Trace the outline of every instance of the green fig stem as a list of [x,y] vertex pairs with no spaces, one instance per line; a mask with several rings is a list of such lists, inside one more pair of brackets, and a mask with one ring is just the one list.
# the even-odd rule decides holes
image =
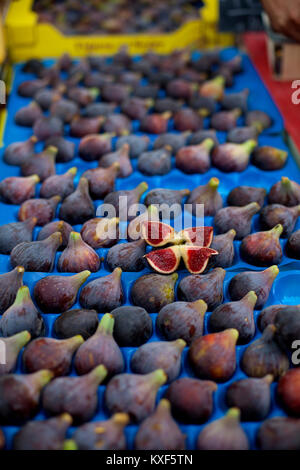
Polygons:
[[207,185],[208,185],[208,187],[214,191],[216,191],[219,186],[220,182],[218,178],[214,177],[210,179]]
[[68,245],[69,247],[73,247],[81,243],[82,242],[82,238],[80,233],[78,232],[72,231],[69,236]]
[[214,142],[213,139],[209,138],[207,138],[200,144],[199,145],[204,148],[209,152],[214,146]]
[[201,299],[200,299],[190,303],[198,310],[198,311],[201,317],[203,317],[205,314],[207,310],[207,306],[206,302]]
[[36,174],[34,174],[28,177],[28,178],[32,180],[32,182],[36,184],[40,182],[40,179],[38,175]]
[[63,444],[63,450],[67,451],[78,450],[78,449],[77,445],[75,441],[71,439],[67,440],[65,440]]
[[89,195],[89,183],[86,177],[81,177],[78,184],[76,191],[78,190],[79,191],[85,193]]
[[240,108],[236,108],[232,110],[232,112],[233,116],[237,118],[241,116],[242,112]]
[[112,416],[111,421],[122,428],[123,428],[129,423],[130,419],[128,414],[126,413],[116,413]]
[[167,119],[171,118],[172,114],[170,111],[166,111],[162,113],[161,115],[165,120],[169,120]]
[[178,278],[178,274],[176,273],[175,273],[170,276],[174,285],[175,285],[176,281],[177,283]]
[[55,210],[57,206],[61,200],[61,196],[57,195],[52,197],[47,201],[50,203],[54,210]]
[[176,346],[180,352],[181,351],[185,348],[185,347],[187,343],[183,340],[182,339],[178,339],[174,341],[174,345],[176,345]]
[[188,189],[181,189],[183,190],[179,190],[182,197],[184,197],[190,195],[191,191]]
[[107,314],[104,314],[99,324],[97,329],[97,333],[111,335],[113,334],[113,330],[115,321],[114,317],[109,313],[105,313]]
[[278,156],[280,160],[284,163],[286,160],[288,156],[288,152],[283,150],[279,150],[278,152]]
[[233,241],[236,236],[236,232],[235,229],[232,229],[228,231],[228,234]]
[[34,135],[29,138],[29,142],[31,142],[33,144],[37,143],[38,141],[37,137]]
[[100,365],[96,367],[93,370],[87,374],[88,378],[94,383],[97,385],[98,385],[104,381],[104,380],[107,376],[107,370],[105,366],[104,365]]
[[122,269],[119,267],[117,267],[117,269],[116,267],[112,273],[113,277],[117,280],[120,280],[121,278],[122,273]]
[[84,343],[84,340],[82,336],[80,335],[76,335],[74,336],[63,340],[68,347],[68,348],[70,351],[74,351],[78,349],[80,345]]
[[241,301],[249,304],[254,309],[255,306],[257,301],[257,296],[255,292],[253,291],[249,291],[241,300]]
[[57,417],[60,420],[64,423],[68,423],[66,424],[71,425],[73,421],[73,420],[72,416],[68,413],[63,413]]
[[274,265],[268,268],[264,271],[262,272],[270,274],[270,277],[273,281],[276,278],[279,273],[279,269],[277,265]]
[[272,228],[269,232],[273,234],[278,238],[280,238],[281,235],[283,231],[283,226],[281,224],[277,224],[276,226]]
[[54,376],[53,372],[49,371],[51,370],[43,369],[45,370],[40,370],[31,374],[26,375],[32,382],[32,383],[36,385],[38,389],[42,389],[45,385],[49,383],[50,381]]
[[71,167],[67,172],[67,174],[70,174],[74,176],[77,174],[77,167]]
[[76,283],[74,284],[78,286],[78,289],[87,279],[90,275],[92,273],[88,270],[85,270],[72,276],[71,275],[71,279]]
[[135,190],[139,196],[140,198],[148,188],[148,184],[145,182],[141,182],[135,189]]
[[161,386],[165,384],[167,380],[167,376],[163,369],[158,369],[146,375],[146,376],[153,385],[157,387],[157,389]]
[[171,406],[170,401],[164,398],[160,400],[157,406],[157,411],[161,411],[165,412],[170,413],[171,409]]
[[62,237],[61,232],[54,232],[54,233],[50,235],[47,239],[43,240],[45,242],[49,242],[49,241],[55,245],[56,245],[57,248],[61,245],[62,241]]
[[270,385],[272,382],[273,384],[274,378],[275,377],[271,374],[267,374],[266,376],[262,378],[263,381]]
[[91,97],[93,97],[95,99],[98,97],[99,93],[99,92],[98,88],[94,87],[92,88],[89,89],[89,90]]
[[281,180],[281,184],[286,191],[288,192],[292,190],[292,182],[288,177],[282,176]]
[[50,145],[49,147],[48,145],[45,151],[47,155],[49,154],[55,157],[56,157],[56,155],[58,151],[57,147]]
[[269,324],[265,329],[262,334],[262,337],[260,337],[264,340],[262,341],[269,342],[273,341],[276,331],[276,329],[275,325],[271,324]]
[[239,409],[240,408],[234,407],[228,410],[225,416],[225,419],[229,419],[229,420],[234,422],[235,423],[240,421],[240,417],[241,413]]
[[260,208],[260,205],[256,202],[252,202],[241,208],[243,209],[248,213],[251,215],[253,215],[259,212]]
[[230,329],[224,331],[230,333],[231,336],[235,343],[237,342],[239,336],[239,332],[238,330],[234,328],[230,328]]
[[159,213],[158,208],[154,205],[149,205],[147,209],[148,217],[149,220],[158,220],[158,217]]
[[213,83],[223,86],[225,85],[225,81],[224,77],[220,75],[221,76],[217,76],[213,79],[210,81]]
[[26,302],[32,302],[29,289],[27,286],[23,285],[18,289],[16,297],[14,302],[13,305],[15,307],[19,306],[25,303]]
[[257,145],[257,141],[253,139],[250,139],[245,142],[239,145],[241,145],[241,146],[245,151],[248,155],[250,155]]
[[31,338],[31,334],[26,330],[23,331],[12,336],[9,339],[13,341],[17,349],[18,350],[22,349],[30,340]]

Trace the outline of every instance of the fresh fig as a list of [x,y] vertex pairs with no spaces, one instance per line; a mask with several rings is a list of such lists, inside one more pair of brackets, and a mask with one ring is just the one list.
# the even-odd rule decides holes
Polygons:
[[72,231],[69,236],[69,240],[67,246],[62,253],[58,261],[57,267],[59,272],[80,272],[86,270],[93,272],[98,271],[100,267],[101,261],[95,250],[82,240],[80,233],[74,232]]
[[282,234],[283,228],[281,224],[275,225],[275,227],[268,231],[251,234],[244,238],[241,244],[240,249],[241,256],[249,263],[258,266],[270,266],[276,264],[280,264],[283,255],[281,246],[279,240],[280,235]]
[[146,274],[137,279],[134,283],[131,290],[131,298],[134,305],[144,308],[147,311],[152,313],[157,312],[164,306],[174,301],[174,287],[179,275],[175,273],[174,274],[165,276],[158,274]]
[[105,312],[110,311],[122,305],[124,301],[124,295],[121,282],[121,276],[122,272],[121,268],[115,268],[113,272],[109,275],[97,278],[88,283],[81,291],[79,300],[81,305],[83,308],[94,309],[99,312]]
[[216,268],[207,274],[191,275],[183,278],[178,285],[178,298],[183,301],[192,302],[201,299],[207,303],[208,310],[213,310],[223,302],[223,283],[226,272],[221,268]]
[[214,218],[214,224],[217,232],[221,234],[226,232],[231,229],[235,230],[237,239],[241,239],[249,235],[251,231],[252,219],[255,214],[259,212],[260,206],[255,202],[254,202],[242,207],[234,206],[230,206],[220,209],[216,214]]

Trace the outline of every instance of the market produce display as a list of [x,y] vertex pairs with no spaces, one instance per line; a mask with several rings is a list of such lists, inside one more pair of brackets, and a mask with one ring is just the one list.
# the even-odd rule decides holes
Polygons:
[[[184,50],[163,57],[151,52],[139,58],[131,58],[124,49],[112,58],[89,56],[79,61],[65,55],[55,62],[34,59],[16,66],[1,163],[0,209],[3,214],[0,231],[0,339],[6,347],[8,361],[0,366],[0,447],[16,449],[281,449],[299,449],[299,401],[297,369],[292,368],[293,341],[300,338],[299,296],[300,244],[298,217],[300,212],[299,170],[278,134],[283,123],[247,57],[231,50],[192,54]],[[165,220],[160,204],[168,208],[177,205],[169,220]],[[129,207],[140,202],[146,205],[144,213],[133,213]],[[177,228],[183,207],[190,223]],[[114,214],[98,214],[104,203],[114,209]],[[204,221],[196,217],[198,204],[204,204]],[[16,390],[23,390],[16,408]],[[125,212],[120,197],[128,197]],[[293,434],[293,439],[286,441],[285,434]]]

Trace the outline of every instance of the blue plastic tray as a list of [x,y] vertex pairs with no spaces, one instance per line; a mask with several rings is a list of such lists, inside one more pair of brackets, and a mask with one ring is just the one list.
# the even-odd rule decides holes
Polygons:
[[[132,161],[135,172],[127,178],[116,180],[116,189],[131,189],[142,181],[146,181],[150,188],[163,187],[176,189],[187,188],[191,190],[201,184],[205,184],[213,175],[220,179],[220,190],[225,202],[228,192],[234,187],[240,184],[263,186],[268,190],[282,175],[288,176],[295,180],[299,179],[299,169],[290,154],[284,170],[272,172],[264,172],[251,165],[242,173],[225,174],[213,168],[203,175],[186,175],[175,168],[174,156],[172,160],[172,170],[168,175],[161,177],[146,177],[136,170],[137,160]],[[269,135],[279,133],[284,128],[281,116],[247,56],[243,55],[244,72],[236,76],[235,85],[228,92],[238,91],[246,87],[251,89],[249,104],[251,109],[263,109],[271,115],[273,120],[273,127],[259,137],[259,145],[272,145],[283,149],[287,149],[280,135],[274,136]],[[299,284],[300,280],[300,262],[284,257],[279,269],[280,273],[274,283],[266,306],[279,303],[300,304]],[[8,118],[4,138],[5,146],[12,142],[26,140],[31,134],[31,129],[19,127],[14,122],[15,111],[30,101],[17,95],[17,87],[23,81],[34,77],[21,73],[21,64],[15,66],[15,78],[8,106]],[[240,359],[247,345],[237,347],[237,369],[232,379],[224,384],[220,384],[214,396],[214,410],[209,422],[223,416],[227,409],[224,398],[228,384],[246,375],[239,368]],[[260,270],[241,261],[238,253],[240,242],[235,242],[235,260],[233,266],[227,270],[224,285],[224,302],[230,301],[226,290],[230,280],[239,270]],[[77,181],[84,170],[98,166],[96,162],[87,163],[77,157],[69,163],[56,165],[58,174],[63,173],[72,166],[78,167]],[[130,304],[130,292],[132,283],[144,273],[151,272],[146,268],[138,273],[122,273],[122,280],[125,296],[125,304]],[[180,426],[187,436],[186,449],[194,449],[199,431],[206,425]],[[1,224],[16,221],[19,206],[13,206],[0,203]],[[251,448],[255,448],[255,435],[260,423],[242,423],[250,441]],[[93,421],[107,418],[108,414],[104,408],[103,400],[104,386],[99,386],[99,406]],[[48,273],[24,273],[24,283],[30,287],[31,293],[36,282]],[[2,178],[13,175],[19,175],[19,168],[6,165],[0,158],[0,170]],[[285,415],[277,404],[275,394],[276,384],[272,384],[272,407],[268,417]],[[180,376],[194,376],[187,362],[187,348],[185,348],[182,358],[182,371]],[[129,425],[126,429],[128,448],[132,449],[137,426]],[[58,315],[43,315],[47,328],[47,336],[51,336],[53,324]],[[3,428],[7,441],[7,448],[11,448],[12,437],[18,428],[9,426]],[[9,256],[0,255],[0,274],[11,269]],[[126,364],[126,371],[130,371],[130,359],[136,348],[122,348]],[[102,263],[101,269],[90,276],[88,281],[109,274],[106,264]],[[238,52],[232,48],[222,51],[223,59],[229,59]],[[258,231],[258,216],[254,216],[253,230]],[[218,133],[219,142],[225,142],[226,133]],[[179,273],[179,280],[189,273],[182,269]],[[99,255],[105,257],[108,249],[99,249]],[[21,354],[18,363],[17,372],[22,372]],[[207,333],[207,324],[210,312],[205,315],[205,333]],[[208,217],[204,219],[206,225],[212,225],[212,218]],[[158,399],[162,396],[167,386],[159,390]],[[157,313],[150,313],[154,326]],[[155,329],[150,341],[158,340]],[[45,419],[42,411],[34,419]],[[138,122],[134,122],[134,130],[138,133]],[[70,428],[68,434],[71,438],[74,428]],[[40,151],[42,146],[38,143],[35,150]],[[157,136],[150,136],[151,144]],[[78,147],[79,139],[72,139]],[[95,201],[95,206],[101,205],[101,201]],[[254,339],[260,336],[258,329]],[[35,237],[40,229],[35,228]],[[75,230],[80,230],[80,226],[74,226]],[[73,308],[80,308],[77,302]],[[68,133],[68,126],[66,126],[66,136]],[[205,127],[209,127],[208,119]],[[300,228],[299,221],[296,228]],[[256,319],[259,312],[255,312]],[[45,63],[51,64],[52,60]],[[240,125],[244,124],[240,119]],[[172,130],[172,122],[169,129]],[[2,157],[3,148],[0,153]]]

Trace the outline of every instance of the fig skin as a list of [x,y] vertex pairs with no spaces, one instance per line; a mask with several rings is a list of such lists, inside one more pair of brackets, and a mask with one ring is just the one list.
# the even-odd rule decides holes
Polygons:
[[292,233],[294,229],[295,225],[300,214],[300,205],[293,207],[289,207],[283,206],[279,204],[272,204],[263,208],[260,214],[260,224],[263,230],[269,230],[276,226],[277,224],[281,224],[283,227],[283,231],[281,237],[285,238],[289,237]]
[[25,330],[20,332],[7,338],[1,338],[2,345],[4,345],[5,351],[5,364],[0,364],[0,376],[11,373],[15,370],[20,352],[25,345],[30,341],[31,337],[29,332]]
[[132,125],[131,120],[125,115],[120,113],[116,114],[112,113],[110,114],[109,114],[105,121],[103,125],[103,131],[106,133],[113,133],[117,135],[117,136],[121,136],[130,134],[132,131]]
[[110,419],[103,421],[98,421],[84,424],[77,428],[75,432],[72,436],[79,450],[126,450],[127,448],[126,437],[123,430],[130,420],[126,413],[115,413]]
[[300,420],[298,419],[287,417],[273,417],[263,422],[258,431],[256,440],[258,448],[262,450],[300,450]]
[[190,131],[195,132],[203,128],[203,119],[201,115],[194,110],[190,108],[183,108],[176,112],[174,116],[174,125],[175,129],[181,132]]
[[3,314],[0,320],[0,331],[2,336],[5,337],[12,336],[25,330],[30,334],[31,338],[35,338],[39,336],[43,336],[45,333],[45,322],[33,303],[27,286],[21,286],[18,291],[14,302]]
[[156,320],[156,327],[159,333],[169,341],[171,341],[182,338],[188,345],[196,338],[202,336],[204,325],[204,318],[207,308],[206,303],[202,300],[197,300],[193,302],[175,302],[165,306],[160,311]]
[[138,158],[138,169],[143,175],[152,176],[165,175],[169,173],[171,169],[171,154],[169,149],[170,148],[166,147],[163,149],[154,150],[141,153]]
[[258,135],[259,133],[257,129],[253,127],[247,126],[243,127],[237,127],[230,130],[227,135],[227,141],[233,143],[239,144],[243,143],[248,140],[257,140]]
[[52,146],[48,146],[41,153],[35,153],[29,158],[24,161],[21,166],[21,173],[24,177],[33,175],[33,174],[38,176],[41,182],[42,182],[49,177],[55,175],[56,170],[55,167],[56,156],[57,152],[57,148]]
[[176,154],[181,148],[185,146],[189,133],[189,132],[185,133],[177,134],[172,133],[168,133],[162,134],[156,138],[153,146],[155,150],[163,148],[167,146],[171,148],[173,154]]
[[175,79],[171,80],[167,83],[166,89],[166,92],[170,97],[178,99],[187,100],[189,99],[194,91],[194,86],[190,82],[180,78]]
[[296,259],[300,259],[300,230],[297,230],[290,236],[286,245],[286,249],[287,255],[291,258]]
[[6,374],[0,377],[0,414],[1,424],[5,425],[20,425],[32,418],[36,415],[39,409],[40,398],[41,392],[47,383],[51,380],[53,376],[52,372],[45,370],[41,370],[32,374]]
[[59,313],[64,312],[71,308],[76,301],[78,291],[81,286],[91,274],[90,271],[83,271],[83,272],[70,276],[48,276],[41,279],[35,284],[34,291],[34,298],[39,308],[45,313]]
[[77,167],[70,168],[65,174],[59,175],[53,175],[47,178],[43,183],[40,190],[40,198],[50,198],[54,196],[59,195],[62,200],[72,193],[74,190],[74,184],[73,180],[77,172]]
[[[290,307],[289,305],[285,305],[279,304],[277,305],[272,305],[267,307],[263,310],[262,311],[257,318],[257,325],[260,331],[262,331],[270,324],[274,324],[277,314],[278,313],[282,311],[284,312],[288,312]],[[291,308],[298,308],[295,306]]]
[[[197,216],[197,209],[196,204],[204,204],[204,216],[214,216],[223,206],[223,201],[221,196],[218,191],[219,183],[219,179],[213,176],[206,185],[202,185],[195,188],[191,193],[185,204],[192,204],[192,211],[193,215]],[[191,210],[187,207],[188,211]]]
[[185,450],[185,436],[181,431],[177,424],[171,416],[170,408],[170,404],[168,400],[162,399],[158,404],[156,409],[153,414],[146,418],[139,427],[135,437],[135,449],[140,450]]
[[61,199],[61,196],[54,196],[49,199],[29,199],[24,202],[21,206],[18,213],[18,218],[20,221],[24,221],[29,218],[36,217],[37,221],[37,225],[43,226],[51,222],[54,217],[56,212],[56,208]]
[[93,272],[97,272],[100,267],[101,261],[97,253],[87,244],[83,241],[80,234],[72,231],[69,236],[68,246],[64,249],[58,261],[57,266],[58,271],[63,272],[80,272],[86,270]]
[[48,147],[49,146],[53,146],[57,148],[56,161],[56,163],[65,163],[70,161],[74,159],[75,155],[75,144],[69,140],[65,139],[61,136],[52,136],[54,137],[49,137],[44,143],[44,149]]
[[33,156],[35,152],[34,150],[37,139],[35,136],[31,136],[30,138],[25,141],[19,142],[14,142],[8,145],[5,149],[3,155],[3,159],[6,164],[11,165],[21,165],[28,160]]
[[122,136],[118,138],[116,144],[116,148],[117,150],[121,148],[125,143],[129,145],[129,156],[133,159],[138,158],[139,155],[144,152],[148,150],[149,144],[150,141],[148,136],[140,136],[132,134],[133,135]]
[[222,109],[223,108],[227,110],[236,109],[240,109],[243,113],[247,112],[248,107],[248,103],[249,89],[245,89],[238,92],[225,94],[221,102]]
[[32,127],[37,120],[43,116],[42,110],[40,106],[39,106],[37,102],[34,101],[16,111],[14,118],[16,124],[25,127]]
[[251,231],[252,219],[255,214],[259,212],[260,206],[255,202],[254,202],[242,207],[228,206],[219,210],[216,214],[214,218],[214,225],[216,229],[219,234],[224,233],[231,229],[235,230],[237,239],[241,239],[249,235]]
[[294,341],[298,341],[300,332],[300,310],[299,306],[287,306],[287,307],[278,311],[277,312],[274,320],[274,324],[276,328],[276,338],[279,345],[285,350],[291,352],[294,350],[293,345]]
[[255,325],[253,312],[257,299],[257,297],[254,291],[251,291],[239,301],[225,303],[216,308],[212,313],[209,319],[209,327],[212,332],[219,332],[231,328],[235,328],[239,333],[238,344],[244,344],[249,342],[253,337],[255,333]]
[[88,283],[81,291],[79,299],[80,304],[83,308],[94,309],[98,312],[105,312],[110,311],[122,305],[124,301],[124,295],[121,280],[122,269],[116,268],[110,275],[97,278]]
[[145,265],[143,258],[145,254],[146,242],[142,239],[136,241],[125,243],[118,244],[109,249],[106,259],[106,262],[110,270],[113,271],[118,266],[125,272],[136,272],[140,271],[144,269]]
[[41,370],[46,369],[51,371],[55,377],[66,375],[70,372],[71,364],[73,355],[75,352],[84,341],[80,334],[67,339],[61,340],[50,338],[38,338],[32,341],[25,349],[23,355],[23,365],[27,373],[32,373]]
[[152,103],[140,98],[136,97],[132,97],[125,99],[122,104],[121,107],[122,112],[127,115],[130,119],[137,120],[143,119],[143,118],[148,112],[148,110]]
[[32,80],[27,80],[22,82],[18,87],[18,94],[23,97],[29,98],[33,98],[36,93],[48,85],[48,80],[44,79],[36,79]]
[[300,381],[300,370],[297,368],[289,370],[281,377],[279,381],[277,390],[278,398],[281,404],[287,413],[293,417],[300,417],[300,403],[299,399]]
[[87,179],[82,176],[75,191],[65,198],[60,208],[59,214],[59,218],[67,222],[71,225],[82,224],[88,220],[94,217],[95,213],[94,205],[89,193],[89,183]]
[[170,382],[177,378],[180,373],[181,367],[181,356],[183,350],[186,345],[185,341],[181,339],[176,339],[178,340],[168,342],[162,341],[156,341],[150,342],[139,347],[134,353],[131,359],[131,369],[133,373],[142,374],[146,374],[154,371],[157,369],[162,369],[166,373],[169,382]]
[[98,388],[100,384],[106,378],[106,370],[104,366],[100,365],[94,369],[88,374],[82,376],[56,377],[45,389],[42,398],[42,405],[47,414],[51,415],[55,415],[63,413],[68,413],[72,416],[75,425],[90,421],[96,412],[98,404]]
[[262,170],[269,171],[273,171],[281,169],[285,166],[288,156],[288,152],[269,146],[261,146],[253,151],[252,162],[253,164]]
[[197,445],[197,450],[249,450],[249,444],[248,439],[239,422],[240,416],[240,411],[236,408],[231,408],[224,417],[214,421],[205,426],[198,436]]
[[131,289],[131,298],[134,305],[144,308],[147,311],[151,313],[157,312],[164,306],[170,303],[174,302],[175,293],[174,292],[174,287],[179,275],[175,273],[171,275],[147,274],[142,276],[135,281]]
[[17,266],[9,272],[0,275],[0,313],[2,314],[14,303],[18,290],[23,284],[23,276],[25,270],[23,266]]
[[122,372],[125,366],[122,353],[119,347],[113,338],[114,318],[111,314],[105,314],[102,318],[95,333],[86,341],[79,348],[76,353],[74,362],[76,370],[79,375],[85,374],[91,371],[96,366],[102,364],[104,365],[107,371],[107,379]]
[[27,219],[22,222],[15,222],[7,224],[0,226],[0,253],[9,255],[15,246],[21,243],[26,242],[31,242],[33,237],[33,231],[37,221],[36,217],[32,217]]
[[35,121],[33,127],[33,132],[36,137],[40,140],[44,141],[51,137],[63,136],[64,130],[63,121],[59,118],[55,116],[42,116]]
[[23,242],[13,248],[10,257],[10,264],[14,267],[20,265],[24,266],[26,271],[34,272],[49,272],[53,271],[55,260],[55,256],[59,246],[61,245],[62,239],[60,232],[56,232],[43,241]]
[[275,227],[268,231],[262,232],[258,232],[251,234],[244,238],[240,246],[240,252],[242,257],[250,264],[257,266],[267,267],[276,264],[281,264],[283,254],[279,239],[283,229],[282,225],[278,223]]
[[93,218],[84,223],[80,232],[83,240],[90,246],[95,249],[104,248],[108,248],[114,245],[118,242],[119,234],[118,224],[120,219],[116,218],[107,219],[109,218]]
[[166,112],[161,114],[155,113],[150,114],[145,116],[144,117],[140,122],[140,131],[145,132],[152,134],[162,134],[167,132],[168,124],[168,120],[170,116],[170,112]]
[[191,193],[188,189],[174,190],[162,188],[156,188],[148,192],[144,200],[144,204],[148,207],[151,205],[157,205],[166,204],[170,207],[174,204],[182,204],[183,199]]
[[127,214],[124,214],[125,210],[122,206],[120,202],[121,197],[127,197],[127,208],[128,210],[132,205],[139,203],[140,200],[145,191],[148,189],[148,185],[146,182],[142,182],[136,187],[130,190],[121,190],[112,192],[107,195],[104,199],[104,204],[110,204],[114,207],[116,212],[115,216],[120,218],[120,220],[125,220],[129,221],[135,218],[136,214],[132,214],[127,210]]
[[65,248],[67,246],[70,234],[73,230],[71,226],[66,222],[62,221],[53,221],[43,226],[39,232],[37,237],[37,241],[41,241],[44,240],[54,233],[57,232],[61,233],[62,238],[62,242],[58,249],[60,250]]
[[[211,118],[211,126],[218,131],[228,132],[229,131],[236,127],[237,123],[237,119],[239,118],[241,114],[241,110],[239,109],[233,109],[229,110],[225,110],[219,111],[213,114]],[[225,95],[225,97],[227,96],[229,95]]]
[[213,140],[215,146],[219,145],[219,143],[216,132],[214,129],[210,129],[206,130],[207,129],[203,130],[200,130],[192,134],[190,138],[188,140],[188,144],[194,146],[192,145],[197,145],[201,143],[208,138]]
[[274,184],[271,188],[268,195],[268,200],[269,204],[280,204],[285,206],[292,207],[300,204],[300,185],[297,183],[284,176],[283,176],[280,181]]
[[211,164],[210,159],[210,152],[215,142],[211,139],[205,139],[203,142],[197,145],[182,147],[176,154],[176,167],[180,169],[183,172],[188,174],[205,173],[209,170]]
[[224,382],[230,379],[234,373],[236,368],[236,354],[235,347],[239,334],[237,330],[232,328],[222,331],[222,332],[209,334],[195,339],[192,343],[189,349],[188,354],[189,361],[197,377],[218,382]]
[[107,153],[112,151],[112,142],[111,144],[112,135],[108,134],[101,134],[103,135],[95,134],[87,135],[80,140],[78,151],[79,151],[79,155],[83,160],[88,161],[92,161],[97,160]]
[[129,156],[129,145],[125,143],[120,149],[113,152],[104,154],[100,159],[97,165],[102,168],[107,168],[111,167],[115,163],[119,163],[118,177],[122,178],[126,178],[132,174],[133,170]]
[[90,169],[85,171],[82,176],[88,180],[89,184],[89,188],[90,194],[93,199],[103,199],[104,197],[115,189],[115,182],[120,170],[120,164],[116,161],[110,166],[106,168],[98,168]]
[[276,343],[275,336],[276,329],[274,325],[268,325],[263,333],[262,337],[250,344],[245,351],[242,358],[241,365],[242,368],[247,375],[251,377],[263,377],[268,374],[272,374],[275,380],[282,375],[289,369],[289,359]]
[[241,416],[241,421],[262,421],[268,416],[271,406],[271,398],[270,385],[273,380],[273,375],[267,375],[262,378],[250,378],[239,380],[230,384],[226,391],[226,402],[229,408],[234,407],[240,408]]
[[260,110],[253,110],[248,112],[246,115],[245,122],[247,126],[249,126],[262,130],[269,128],[272,124],[272,120],[269,115],[265,112]]
[[187,377],[174,380],[165,393],[165,397],[171,402],[172,415],[181,422],[187,424],[201,424],[207,421],[210,417],[213,411],[213,393],[217,390],[217,386],[214,382]]
[[214,236],[210,247],[218,252],[218,254],[210,258],[208,265],[209,268],[220,267],[224,269],[229,267],[233,265],[234,261],[235,252],[234,245],[233,241],[236,235],[235,229],[231,229],[226,233]]
[[159,388],[164,385],[167,379],[166,375],[162,369],[156,369],[158,370],[145,375],[130,374],[126,373],[115,376],[109,381],[105,391],[105,404],[110,413],[126,412],[129,415],[131,422],[140,422],[153,413],[155,406],[155,399]]
[[25,177],[8,177],[4,179],[0,182],[0,197],[2,201],[8,204],[21,204],[25,201],[35,196],[35,186],[40,180],[37,174]]
[[247,186],[238,186],[233,189],[229,192],[227,199],[227,204],[230,206],[245,206],[253,202],[257,202],[260,207],[263,207],[265,199],[267,193],[264,188]]
[[101,116],[93,117],[84,117],[77,115],[71,120],[70,126],[70,136],[72,137],[83,138],[90,134],[95,134],[99,133],[105,119],[105,118]]
[[187,276],[181,280],[178,286],[178,299],[182,301],[191,302],[201,299],[206,302],[208,310],[211,311],[222,303],[223,299],[223,283],[226,271],[221,268],[216,268],[207,274],[193,275]]
[[279,268],[275,265],[262,271],[247,271],[239,273],[232,278],[229,284],[229,295],[232,300],[239,300],[246,295],[249,289],[254,291],[257,296],[257,300],[255,308],[260,309],[264,306],[269,296],[273,283],[279,272]]
[[113,334],[115,339],[119,346],[128,347],[137,347],[147,342],[152,335],[153,326],[152,325],[152,321],[150,315],[142,308],[129,305],[130,306],[125,306],[114,309],[111,313],[115,319],[115,322]]
[[225,143],[220,145],[214,149],[211,156],[212,160],[212,165],[222,171],[226,173],[237,172],[243,172],[247,167],[249,163],[250,155],[258,143],[254,140],[249,140],[241,144]]
[[182,105],[181,101],[172,99],[173,98],[165,97],[163,98],[157,98],[154,103],[153,110],[158,113],[160,114],[165,112],[169,112],[174,113],[180,110],[182,106]]
[[85,340],[94,334],[97,328],[99,322],[97,313],[95,310],[77,309],[73,309],[62,313],[59,317],[57,317],[53,325],[53,334],[59,339],[66,339],[76,335],[81,335]]
[[13,450],[63,450],[63,448],[67,430],[72,423],[72,418],[67,412],[56,417],[50,418],[46,420],[32,421],[27,422],[14,436],[13,441]]

